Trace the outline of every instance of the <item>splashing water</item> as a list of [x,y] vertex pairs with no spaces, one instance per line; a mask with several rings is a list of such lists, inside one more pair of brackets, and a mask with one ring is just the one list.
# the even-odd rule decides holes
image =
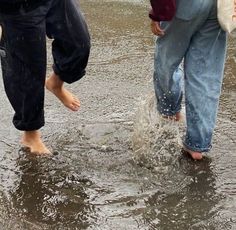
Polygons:
[[184,123],[167,120],[165,119],[157,112],[155,95],[153,94],[148,96],[145,100],[141,101],[139,108],[137,112],[136,117],[134,124],[134,131],[132,139],[132,145],[134,154],[134,158],[136,162],[140,165],[150,168],[155,169],[160,169],[160,167],[165,167],[169,165],[179,154],[181,150],[181,146],[184,127]]

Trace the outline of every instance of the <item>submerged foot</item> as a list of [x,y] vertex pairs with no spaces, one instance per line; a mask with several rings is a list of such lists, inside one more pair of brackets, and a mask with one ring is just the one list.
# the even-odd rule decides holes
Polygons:
[[184,117],[182,113],[181,112],[177,112],[174,116],[168,116],[162,115],[163,118],[169,120],[174,121],[178,121],[176,122],[180,121],[184,121]]
[[30,152],[36,154],[51,154],[51,153],[41,140],[40,133],[39,131],[25,131],[23,135],[21,140],[21,144],[28,149],[29,149]]
[[78,111],[80,106],[80,101],[71,93],[63,86],[63,81],[54,73],[46,80],[45,84],[46,88],[56,96],[64,105],[66,107],[73,111]]
[[198,152],[190,150],[185,147],[183,147],[183,151],[189,155],[193,160],[202,160],[203,156],[201,152]]

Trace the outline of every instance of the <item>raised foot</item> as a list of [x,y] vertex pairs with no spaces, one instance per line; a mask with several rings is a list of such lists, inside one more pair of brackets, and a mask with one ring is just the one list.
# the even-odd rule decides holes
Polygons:
[[193,160],[202,160],[203,158],[203,156],[201,152],[198,152],[190,150],[184,147],[183,148],[183,152],[188,154]]
[[73,111],[78,111],[80,106],[80,101],[70,92],[63,86],[63,83],[56,74],[52,74],[46,81],[45,84],[46,88],[58,98],[63,104],[66,107]]
[[25,131],[22,137],[21,142],[22,146],[28,149],[30,153],[38,154],[40,155],[47,154],[51,154],[51,153],[47,147],[46,147],[42,141],[40,136],[40,132],[38,131]]

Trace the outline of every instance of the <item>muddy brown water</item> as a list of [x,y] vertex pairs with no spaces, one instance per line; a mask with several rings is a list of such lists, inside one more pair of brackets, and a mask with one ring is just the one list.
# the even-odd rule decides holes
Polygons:
[[[194,229],[221,230],[236,229],[236,89],[236,42],[231,38],[228,45],[228,55],[223,89],[212,151],[202,163],[195,163],[182,155],[178,143],[181,133],[181,128],[157,121],[151,126],[154,108],[152,98],[153,93],[152,80],[154,39],[149,30],[149,21],[147,17],[148,3],[143,1],[82,0],[81,5],[90,28],[92,40],[92,49],[87,74],[82,80],[68,87],[81,98],[82,108],[77,114],[67,111],[50,93],[46,92],[45,110],[46,116],[46,125],[42,130],[45,141],[58,154],[52,157],[36,157],[21,151],[18,143],[20,135],[11,124],[12,110],[7,100],[1,83],[0,115],[1,119],[0,140],[0,229],[103,229],[119,229],[123,230],[138,229],[146,230],[157,229],[165,230],[180,229]],[[48,73],[50,72],[51,58],[49,51],[48,60]],[[50,40],[48,46],[50,51]]]

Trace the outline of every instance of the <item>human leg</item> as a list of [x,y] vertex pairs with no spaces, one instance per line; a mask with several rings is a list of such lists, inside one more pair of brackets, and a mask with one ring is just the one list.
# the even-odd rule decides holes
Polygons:
[[226,36],[225,32],[221,30],[217,19],[216,6],[216,1],[212,1],[211,11],[209,12],[209,16],[205,22],[201,27],[194,35],[191,41],[191,43],[185,57],[185,81],[186,103],[187,129],[186,137],[184,141],[184,146],[189,152],[198,153],[210,151],[211,146],[212,136],[215,125],[218,105],[221,89],[225,59],[226,43]]
[[157,100],[157,109],[162,116],[168,119],[178,121],[182,119],[181,111],[182,91],[183,71],[180,66],[180,64],[184,57],[190,43],[192,34],[194,33],[193,24],[190,28],[191,21],[189,21],[177,18],[175,18],[170,22],[164,23],[165,27],[165,35],[157,39],[156,46],[154,64],[154,87]]
[[[154,81],[158,104],[157,105],[159,112],[167,116],[175,115],[180,107],[181,96],[180,80],[174,81],[174,79],[180,79],[176,73],[176,66],[179,64],[183,57],[188,58],[186,53],[193,52],[197,45],[198,44],[193,45],[192,41],[195,35],[206,21],[212,22],[216,24],[217,21],[216,16],[216,1],[212,0],[208,0],[203,2],[196,2],[197,7],[192,7],[189,12],[186,7],[182,5],[186,3],[183,1],[179,2],[176,17],[170,22],[166,23],[166,30],[164,36],[157,40],[157,45],[155,63]],[[189,130],[195,131],[188,124],[186,139],[184,143],[184,148],[190,155],[194,159],[198,160],[202,158],[202,149],[197,148],[193,148],[187,145],[190,138]],[[188,115],[192,112],[188,105],[187,112],[187,124],[191,123],[191,116]],[[202,69],[197,64],[195,59],[192,64],[196,65],[195,71]],[[190,89],[190,87],[186,86],[189,90],[185,90],[191,93],[195,89]],[[222,64],[216,69],[222,72]],[[224,49],[221,48],[222,55],[224,56]],[[185,60],[185,68],[191,65],[187,65]],[[212,45],[214,45],[214,40],[211,39]],[[189,97],[186,92],[187,102]],[[191,140],[197,144],[196,140]],[[218,31],[219,32],[219,26],[217,23]],[[188,79],[185,84],[188,85]],[[188,4],[188,8],[192,6]],[[192,71],[190,67],[188,71]],[[222,63],[222,59],[219,63],[218,64]],[[210,45],[205,43],[204,45]],[[209,57],[208,55],[204,58]],[[216,38],[217,34],[215,34]]]
[[180,114],[182,97],[183,75],[183,71],[180,64],[188,48],[191,38],[194,29],[189,29],[191,22],[177,18],[175,18],[170,22],[166,22],[161,24],[165,31],[165,35],[161,37],[157,38],[156,43],[155,55],[154,60],[154,87],[157,100],[157,108],[160,113],[165,117],[171,118],[171,117],[175,119],[176,114]]
[[21,143],[26,146],[29,147],[32,152],[49,153],[49,150],[46,148],[41,139],[39,130],[44,124],[44,86],[46,69],[45,22],[43,19],[43,15],[44,11],[41,9],[38,11],[26,12],[22,12],[17,15],[4,17],[2,18],[3,34],[2,43],[6,53],[6,56],[1,59],[2,65],[4,85],[7,96],[15,112],[13,119],[14,126],[19,130],[24,131]]
[[64,87],[64,82],[68,83],[72,83],[80,79],[84,76],[88,60],[90,49],[90,39],[86,24],[78,6],[74,0],[55,0],[47,16],[46,22],[47,34],[50,38],[54,39],[52,45],[52,50],[54,61],[53,69],[54,73],[46,80],[46,87],[59,98],[65,106],[74,111],[78,110],[80,104],[77,98],[67,90]]

